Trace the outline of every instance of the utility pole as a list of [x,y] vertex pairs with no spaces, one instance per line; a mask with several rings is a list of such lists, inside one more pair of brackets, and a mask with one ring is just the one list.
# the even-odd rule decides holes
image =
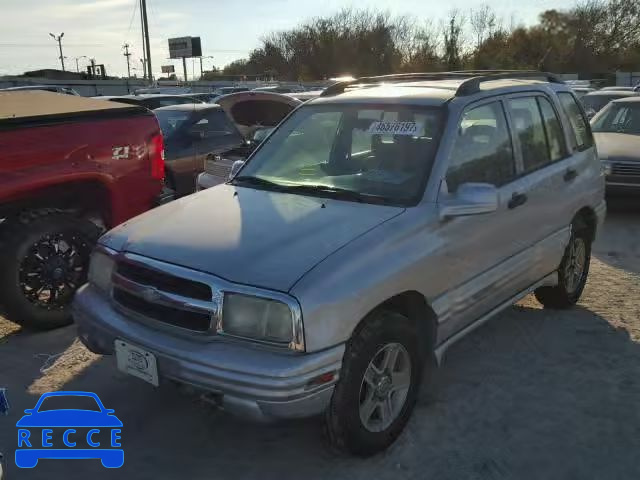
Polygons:
[[184,80],[185,84],[187,81],[187,71],[186,58],[184,57],[182,57],[183,64]]
[[79,59],[83,58],[87,58],[88,60],[88,57],[84,55],[77,57],[75,57],[76,67],[77,73],[80,73],[79,66]]
[[149,79],[151,81],[153,80],[152,67],[151,55],[150,48],[149,33],[148,20],[147,15],[146,0],[141,0],[141,11],[143,19],[144,33],[145,42],[146,50],[147,70]]
[[146,79],[146,52],[145,31],[145,27],[144,18],[142,12],[142,0],[139,0],[140,8],[141,29],[142,41],[142,53],[143,57],[140,62],[143,62],[143,79],[147,80]]
[[61,33],[61,34],[57,36],[52,33],[49,33],[50,35],[54,40],[58,42],[60,56],[59,58],[61,62],[63,72],[64,71],[65,71],[64,57],[62,51],[61,40],[64,36],[64,32]]
[[129,49],[130,45],[125,43],[123,46],[124,50],[125,48],[125,53],[123,54],[126,58],[127,64],[127,69],[128,75],[127,73],[127,78],[129,78],[131,77],[130,70],[130,56],[132,55],[129,51]]

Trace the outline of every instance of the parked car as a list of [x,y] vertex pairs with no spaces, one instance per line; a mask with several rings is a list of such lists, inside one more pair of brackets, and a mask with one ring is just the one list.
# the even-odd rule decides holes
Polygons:
[[303,92],[305,91],[304,87],[297,85],[292,86],[290,85],[273,85],[271,86],[267,86],[254,88],[253,91],[259,91],[275,93],[288,93]]
[[246,159],[255,148],[264,140],[277,124],[302,102],[288,95],[252,91],[238,93],[221,97],[217,101],[234,123],[243,140],[240,145],[235,144],[225,150],[211,153],[205,158],[204,171],[197,176],[197,191],[228,181],[234,162]]
[[604,92],[611,91],[634,91],[634,87],[626,86],[607,86],[609,87],[604,87],[599,90]]
[[198,100],[205,103],[215,103],[215,100],[221,95],[216,93],[191,93],[187,94],[180,94],[179,96],[185,97]]
[[638,95],[638,93],[631,91],[600,90],[598,91],[592,92],[585,95],[580,98],[586,112],[588,118],[590,119],[610,102],[618,99],[630,97]]
[[578,98],[582,98],[585,95],[596,91],[596,89],[589,87],[571,87],[574,92]]
[[322,95],[323,90],[312,90],[310,91],[298,92],[287,94],[303,102],[316,98],[317,98]]
[[139,105],[152,110],[163,107],[177,105],[204,103],[203,101],[191,96],[181,95],[153,94],[141,94],[139,95],[109,96],[92,97],[96,99],[107,100],[113,102],[130,104],[131,105]]
[[[204,388],[228,410],[249,418],[293,418],[324,414],[329,438],[337,448],[368,456],[391,445],[405,427],[415,405],[421,380],[450,345],[531,291],[546,308],[569,308],[579,300],[587,278],[591,246],[605,215],[604,182],[588,122],[569,87],[551,75],[536,72],[412,74],[365,78],[328,87],[321,97],[301,105],[257,148],[232,181],[152,211],[105,235],[92,259],[92,275],[74,301],[79,337],[91,351],[117,355],[118,362],[156,384],[165,377]],[[138,365],[127,358],[151,358],[147,365]]]
[[220,94],[221,95],[227,95],[229,94],[250,91],[250,87],[245,87],[235,86],[233,87],[222,87],[217,89],[216,93]]
[[184,196],[195,192],[197,175],[203,171],[205,163],[213,159],[216,154],[238,147],[244,143],[243,137],[227,116],[221,106],[214,104],[187,104],[159,108],[154,111],[157,117],[164,135],[165,143],[165,157],[167,170],[166,179],[168,186],[175,191],[178,196]]
[[70,303],[76,289],[86,281],[90,253],[101,231],[111,228],[171,198],[170,192],[163,192],[164,162],[162,156],[163,142],[157,120],[148,110],[138,107],[40,91],[23,92],[0,92],[0,212],[0,301],[9,319],[41,329],[53,328],[71,322]]
[[53,85],[30,85],[24,86],[13,87],[2,89],[0,91],[31,91],[35,90],[42,91],[46,91],[70,95],[79,96],[79,95],[73,88]]
[[640,97],[630,97],[611,102],[596,115],[591,122],[599,154],[605,173],[607,194],[640,194]]

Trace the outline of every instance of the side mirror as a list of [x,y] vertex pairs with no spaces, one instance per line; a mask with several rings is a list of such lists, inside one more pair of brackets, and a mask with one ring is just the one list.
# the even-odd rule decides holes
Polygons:
[[33,413],[34,413],[34,409],[26,409],[25,408],[24,413],[29,415]]
[[459,186],[455,194],[440,204],[440,218],[443,219],[461,216],[465,216],[483,214],[494,212],[498,209],[499,197],[497,188],[494,185],[482,183],[465,183]]
[[233,179],[238,172],[243,166],[245,162],[244,160],[236,160],[232,165],[229,175],[228,179],[230,180]]

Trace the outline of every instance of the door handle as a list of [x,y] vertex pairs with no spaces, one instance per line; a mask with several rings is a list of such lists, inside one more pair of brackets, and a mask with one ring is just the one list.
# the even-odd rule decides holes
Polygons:
[[514,209],[526,203],[528,199],[528,198],[526,194],[518,193],[514,193],[511,199],[508,204],[508,208],[510,209]]
[[578,174],[576,170],[571,168],[567,170],[564,175],[563,178],[565,182],[569,182],[573,180],[577,177]]

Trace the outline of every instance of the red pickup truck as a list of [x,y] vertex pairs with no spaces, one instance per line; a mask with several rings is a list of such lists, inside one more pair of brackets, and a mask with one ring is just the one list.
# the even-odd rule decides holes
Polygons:
[[42,329],[54,328],[71,322],[69,306],[76,289],[86,281],[89,258],[94,244],[101,232],[111,228],[171,198],[171,193],[164,189],[163,139],[157,120],[151,112],[141,107],[46,92],[0,92],[0,311],[13,321]]

